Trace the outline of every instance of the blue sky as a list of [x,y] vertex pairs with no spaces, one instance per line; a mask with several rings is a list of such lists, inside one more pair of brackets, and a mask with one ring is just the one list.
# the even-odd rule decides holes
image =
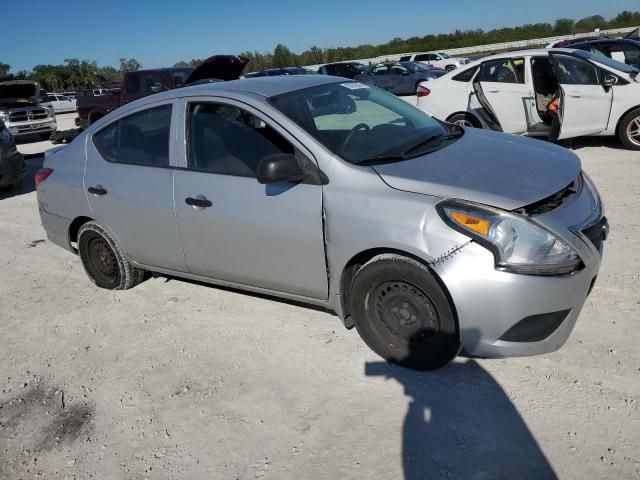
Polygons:
[[2,16],[2,47],[0,51],[0,62],[11,64],[14,71],[31,68],[37,64],[60,64],[66,58],[95,60],[100,65],[117,65],[119,57],[134,57],[146,67],[169,66],[181,59],[203,58],[215,53],[239,53],[247,50],[272,51],[276,44],[283,43],[296,53],[315,45],[326,47],[385,42],[395,37],[423,36],[429,33],[445,33],[458,29],[481,28],[486,29],[547,21],[566,16],[576,19],[595,14],[611,17],[623,10],[639,10],[638,0],[536,0],[532,1],[504,0],[441,0],[436,2],[428,0],[316,0],[312,1],[276,0],[170,0],[114,2],[71,0],[56,4],[40,0],[0,0]]

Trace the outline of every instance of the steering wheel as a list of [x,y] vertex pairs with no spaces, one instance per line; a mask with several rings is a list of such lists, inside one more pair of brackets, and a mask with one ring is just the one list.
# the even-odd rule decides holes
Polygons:
[[353,127],[341,145],[339,151],[343,153],[347,146],[351,142],[355,135],[361,131],[368,133],[371,131],[368,125],[363,123],[360,123]]

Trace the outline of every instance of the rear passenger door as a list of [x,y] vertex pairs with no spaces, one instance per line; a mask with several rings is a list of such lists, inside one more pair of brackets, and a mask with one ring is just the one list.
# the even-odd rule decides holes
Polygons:
[[328,287],[324,247],[322,207],[322,186],[303,183],[259,184],[256,178],[256,167],[264,156],[279,153],[295,154],[300,162],[312,166],[316,165],[310,153],[291,136],[250,106],[225,99],[214,101],[207,99],[185,101],[181,111],[186,112],[186,127],[182,168],[175,172],[175,207],[188,268],[192,273],[221,281],[318,299],[327,299]]
[[505,58],[487,61],[482,64],[478,75],[475,81],[474,86],[477,97],[486,109],[495,116],[504,132],[520,134],[528,131],[527,114],[533,93],[530,82],[525,82],[526,65],[524,58]]
[[387,90],[390,88],[390,71],[388,65],[377,65],[371,72],[371,83],[375,86]]
[[182,271],[186,269],[173,207],[173,180],[171,131],[173,102],[164,102],[121,116],[88,137],[86,147],[87,156],[84,183],[87,198],[94,218],[113,233],[129,258],[140,264]]

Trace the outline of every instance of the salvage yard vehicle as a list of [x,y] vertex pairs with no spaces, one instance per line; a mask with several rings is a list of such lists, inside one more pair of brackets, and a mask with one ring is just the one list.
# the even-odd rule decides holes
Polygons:
[[64,95],[60,94],[51,93],[47,93],[46,96],[47,101],[50,103],[55,113],[63,113],[74,112],[76,109],[76,100],[70,98]]
[[353,62],[342,62],[326,64],[318,68],[318,74],[337,76],[352,79],[356,76],[364,72],[367,68],[363,63],[351,61]]
[[427,81],[445,73],[445,70],[433,70],[426,66],[417,62],[389,62],[375,65],[370,68],[365,72],[354,77],[354,79],[377,87],[388,91],[397,95],[415,95],[417,88],[421,82]]
[[589,51],[595,54],[599,53],[625,64],[640,68],[640,41],[631,39],[601,39],[598,40],[574,44],[570,47],[573,48]]
[[574,153],[551,144],[440,122],[388,92],[342,78],[312,75],[265,77],[190,87],[154,95],[122,107],[89,127],[73,142],[48,155],[35,179],[41,221],[50,241],[79,255],[86,272],[97,287],[126,290],[143,281],[147,272],[177,276],[318,305],[336,312],[348,328],[355,326],[367,345],[385,359],[415,369],[435,369],[449,362],[461,348],[473,356],[532,355],[556,350],[567,340],[598,274],[607,224],[599,194]]
[[39,96],[40,88],[38,83],[30,80],[14,80],[0,83],[0,119],[13,136],[17,137],[35,134],[47,139],[54,130],[57,126],[54,109],[49,104],[42,102]]
[[437,118],[462,125],[492,129],[515,134],[547,137],[552,131],[553,117],[548,108],[551,98],[560,98],[559,120],[560,126],[558,140],[588,135],[617,136],[626,148],[640,151],[640,85],[638,77],[639,70],[601,55],[574,49],[539,49],[513,52],[486,57],[461,70],[420,86],[417,92],[419,107]]
[[469,58],[454,58],[443,52],[426,52],[424,53],[417,53],[401,56],[399,60],[400,62],[409,61],[420,62],[431,66],[445,69],[447,71],[452,71],[469,63]]
[[125,73],[120,88],[114,88],[97,96],[82,96],[77,99],[78,120],[76,125],[85,128],[112,111],[123,105],[143,97],[157,93],[178,88],[188,84],[210,79],[229,80],[237,79],[248,62],[246,58],[229,55],[216,55],[205,60],[197,67],[180,67],[139,70]]
[[22,183],[26,170],[26,165],[23,156],[18,151],[12,135],[1,119],[0,121],[0,190],[19,188]]
[[317,75],[318,73],[314,71],[300,67],[284,67],[280,68],[272,68],[259,71],[255,72],[251,72],[243,75],[244,78],[252,78],[266,76],[293,75]]

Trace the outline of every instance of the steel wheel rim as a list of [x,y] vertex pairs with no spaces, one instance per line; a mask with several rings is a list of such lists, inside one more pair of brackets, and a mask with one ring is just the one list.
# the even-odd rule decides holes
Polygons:
[[439,324],[437,311],[428,296],[419,288],[407,282],[401,281],[382,282],[373,292],[376,319],[385,331],[397,341],[404,344],[422,343],[434,337],[439,332]]
[[473,125],[469,120],[463,119],[462,120],[458,120],[454,122],[454,124],[465,127],[473,127]]
[[628,139],[634,144],[640,146],[640,115],[630,122],[627,128],[626,134]]
[[90,238],[87,247],[89,268],[96,279],[104,283],[116,283],[119,273],[117,261],[115,254],[107,242],[101,237]]

